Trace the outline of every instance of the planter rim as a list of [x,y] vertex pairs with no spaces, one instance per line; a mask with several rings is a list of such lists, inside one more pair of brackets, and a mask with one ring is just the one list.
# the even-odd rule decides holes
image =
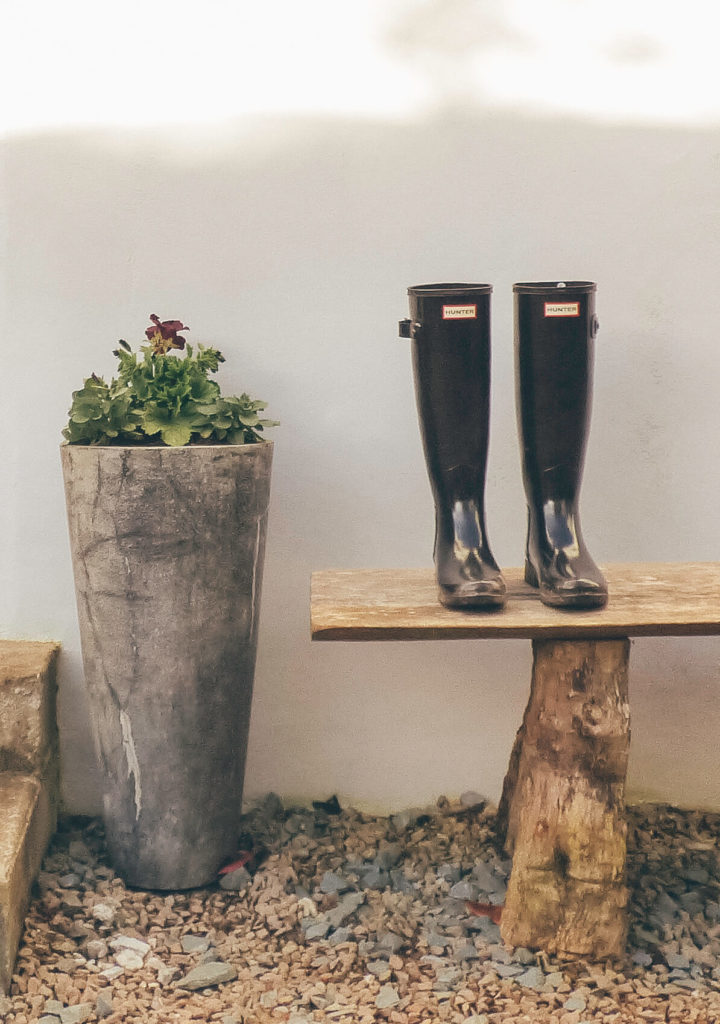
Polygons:
[[155,451],[178,452],[190,450],[222,450],[255,449],[274,444],[273,439],[264,439],[260,441],[244,444],[237,444],[220,442],[211,444],[190,444],[179,446],[134,444],[102,445],[71,443],[67,441],[61,442],[60,449],[66,449],[116,451]]

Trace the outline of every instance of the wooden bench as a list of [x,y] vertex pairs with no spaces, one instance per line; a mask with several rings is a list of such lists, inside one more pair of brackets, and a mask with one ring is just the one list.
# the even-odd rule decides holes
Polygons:
[[504,570],[509,596],[505,609],[490,612],[450,610],[438,605],[433,570],[343,570],[315,572],[312,579],[311,624],[313,640],[339,641],[424,640],[518,638],[533,641],[533,666],[530,697],[512,752],[498,811],[499,830],[513,863],[501,925],[502,937],[509,945],[543,949],[550,953],[606,958],[623,954],[627,932],[625,785],[629,745],[628,665],[631,636],[720,635],[720,563],[644,563],[605,566],[611,599],[603,610],[563,611],[543,606],[518,569]]

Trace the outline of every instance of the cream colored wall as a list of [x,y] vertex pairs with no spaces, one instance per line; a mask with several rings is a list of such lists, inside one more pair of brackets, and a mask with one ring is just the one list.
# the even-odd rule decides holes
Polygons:
[[[99,808],[98,783],[85,708],[57,446],[71,392],[91,370],[110,374],[117,337],[140,339],[149,312],[188,321],[194,339],[215,343],[227,356],[220,383],[267,398],[278,427],[257,675],[246,785],[248,798],[272,789],[288,797],[322,798],[336,792],[343,801],[391,809],[473,788],[496,799],[529,687],[530,644],[509,641],[388,644],[310,644],[309,572],[328,567],[430,565],[432,510],[416,422],[408,345],[396,337],[409,284],[455,279],[493,282],[493,407],[487,502],[491,541],[502,565],[521,564],[524,538],[524,507],[515,424],[510,286],[515,279],[589,278],[597,281],[598,337],[594,414],[582,500],[584,532],[598,560],[717,560],[720,493],[719,380],[720,132],[711,118],[705,127],[548,111],[531,113],[448,97],[413,113],[257,115],[202,129],[56,128],[17,133],[3,141],[4,185],[2,535],[0,634],[62,640],[60,717],[65,799],[76,812]],[[631,795],[719,809],[720,639],[637,640],[631,655],[632,746]]]

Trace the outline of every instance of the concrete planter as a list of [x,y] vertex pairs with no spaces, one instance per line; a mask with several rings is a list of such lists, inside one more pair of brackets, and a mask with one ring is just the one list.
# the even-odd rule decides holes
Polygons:
[[252,693],[273,445],[268,442],[250,445],[204,445],[179,448],[62,446],[61,450],[86,685],[103,779],[104,815],[110,852],[117,871],[129,884],[150,889],[183,889],[210,883],[224,859],[236,851]]

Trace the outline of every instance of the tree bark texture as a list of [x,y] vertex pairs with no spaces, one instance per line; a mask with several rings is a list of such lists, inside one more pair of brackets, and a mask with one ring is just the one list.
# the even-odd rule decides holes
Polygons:
[[626,832],[624,793],[630,739],[628,692],[629,639],[590,641],[533,641],[532,689],[524,720],[515,742],[499,810],[499,820],[513,864],[501,926],[502,938],[509,944],[564,955],[585,955],[600,959],[622,955],[627,935],[627,893],[625,884]]

